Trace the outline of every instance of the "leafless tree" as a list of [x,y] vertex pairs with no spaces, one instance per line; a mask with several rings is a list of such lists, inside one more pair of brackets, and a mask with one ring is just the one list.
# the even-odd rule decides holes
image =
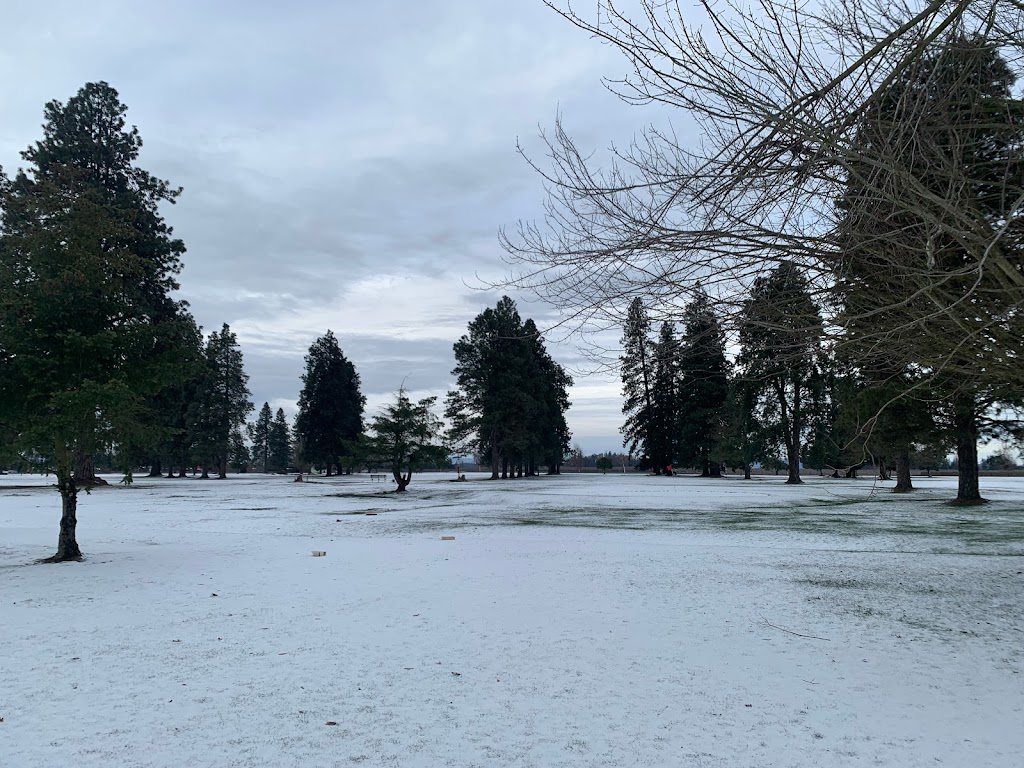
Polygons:
[[[686,142],[670,129],[650,126],[627,148],[614,148],[611,164],[599,168],[558,123],[546,140],[551,165],[532,162],[549,186],[544,222],[524,222],[501,238],[515,270],[509,284],[532,291],[562,310],[565,322],[580,330],[620,326],[631,298],[643,296],[653,319],[675,318],[697,288],[713,296],[725,322],[736,328],[752,281],[785,261],[799,265],[827,317],[821,331],[834,353],[855,362],[878,358],[891,366],[912,365],[929,378],[965,384],[948,392],[950,399],[995,382],[1019,392],[1024,384],[1024,280],[1019,233],[1024,196],[1020,141],[1006,143],[1000,187],[985,193],[999,200],[1000,215],[978,208],[972,171],[947,160],[962,150],[952,144],[975,136],[951,124],[946,131],[893,130],[883,141],[865,142],[865,132],[880,106],[935,49],[954,39],[997,50],[1012,76],[1024,62],[1024,3],[1020,0],[826,0],[820,3],[762,0],[747,4],[701,0],[698,11],[675,0],[638,0],[636,13],[623,12],[611,0],[599,0],[596,15],[590,19],[566,4],[546,3],[571,23],[624,55],[630,74],[606,85],[628,103],[654,103],[677,109],[696,126],[700,139]],[[863,205],[853,212],[863,220],[873,215],[912,222],[909,226],[860,227],[856,248],[850,248],[850,184],[879,206]],[[868,256],[872,301],[852,301],[850,255]],[[914,125],[932,105],[911,90],[899,95],[903,128]],[[929,179],[920,178],[920,164],[904,162],[908,154],[922,153],[936,160]],[[956,263],[936,257],[936,248],[957,250]],[[985,404],[976,399],[969,405],[974,418]]]

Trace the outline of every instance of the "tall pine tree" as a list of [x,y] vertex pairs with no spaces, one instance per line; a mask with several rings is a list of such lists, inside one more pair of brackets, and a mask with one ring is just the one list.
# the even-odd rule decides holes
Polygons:
[[785,261],[769,274],[758,278],[745,305],[740,335],[739,365],[742,376],[757,394],[760,421],[771,428],[778,443],[784,447],[790,485],[801,483],[800,466],[802,447],[807,432],[806,411],[818,368],[823,322],[805,279],[796,265]]
[[292,441],[291,432],[286,418],[283,409],[278,408],[273,421],[270,425],[268,433],[268,467],[267,471],[276,472],[286,471],[289,465],[292,449]]
[[264,402],[256,421],[249,424],[247,430],[249,438],[252,444],[251,451],[251,456],[256,465],[258,471],[266,473],[270,471],[270,439],[273,417],[273,413],[268,402]]
[[718,452],[723,430],[723,413],[729,393],[729,367],[725,352],[724,337],[708,296],[701,291],[685,309],[683,318],[684,334],[681,340],[679,360],[678,431],[678,458],[681,465],[700,468],[702,476],[720,476],[721,457]]
[[641,299],[637,296],[630,304],[622,338],[623,353],[620,358],[620,368],[624,399],[622,411],[626,418],[621,430],[627,450],[638,458],[638,467],[643,468],[654,468],[657,472],[661,469],[652,458],[652,433],[654,410],[652,393],[654,373],[652,345],[650,339],[650,322]]
[[328,330],[326,334],[314,342],[305,358],[306,368],[302,377],[303,387],[298,400],[298,413],[295,425],[296,439],[301,443],[303,460],[325,469],[329,477],[336,466],[340,473],[342,458],[351,455],[363,432],[363,415],[365,399],[360,390],[360,378],[353,365],[344,355],[332,331]]
[[203,465],[203,477],[208,477],[210,467],[215,468],[220,479],[226,478],[231,448],[231,434],[243,426],[246,417],[253,407],[247,385],[248,377],[244,370],[242,355],[235,335],[225,323],[220,332],[211,332],[206,345],[206,373],[201,392],[193,406],[192,425],[196,455]]
[[65,104],[55,100],[45,106],[44,138],[21,154],[29,166],[10,179],[0,176],[0,418],[6,438],[17,447],[47,458],[54,468],[63,506],[55,561],[78,559],[81,554],[76,538],[78,489],[75,468],[88,465],[93,455],[109,444],[142,445],[151,431],[149,401],[186,376],[181,347],[174,340],[187,313],[171,296],[184,247],[164,222],[159,206],[174,201],[180,192],[135,165],[142,142],[136,129],[125,127],[126,108],[113,88],[103,82],[87,84]]

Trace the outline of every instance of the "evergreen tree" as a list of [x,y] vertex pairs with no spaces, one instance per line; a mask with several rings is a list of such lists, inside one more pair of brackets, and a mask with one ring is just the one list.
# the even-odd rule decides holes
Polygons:
[[674,463],[677,450],[678,389],[679,383],[679,345],[673,324],[666,321],[662,324],[657,341],[653,348],[654,359],[652,395],[652,417],[649,435],[651,454],[656,474],[668,471],[668,467]]
[[651,459],[652,431],[654,408],[652,394],[654,373],[652,345],[649,338],[650,323],[641,299],[637,296],[630,304],[622,338],[623,353],[620,359],[620,367],[624,399],[622,411],[626,418],[621,430],[627,450],[638,457],[638,467],[643,468],[653,467],[658,472],[661,467]]
[[352,454],[354,448],[363,432],[363,414],[365,399],[360,390],[360,378],[353,364],[344,356],[333,333],[329,329],[326,334],[314,342],[305,358],[306,370],[302,377],[303,387],[299,397],[295,428],[296,438],[301,442],[304,461],[324,467],[329,477],[334,467],[340,468],[341,459]]
[[512,300],[504,296],[494,309],[486,309],[469,324],[468,331],[454,346],[458,389],[447,394],[446,415],[451,420],[450,441],[463,445],[474,435],[476,451],[490,461],[493,478],[536,474],[540,463],[546,462],[550,474],[558,472],[571,438],[564,416],[569,404],[567,389],[573,380],[550,356],[533,320],[522,321]]
[[446,411],[456,434],[477,434],[479,453],[489,457],[492,471],[491,479],[507,477],[510,459],[515,458],[524,434],[523,423],[533,409],[529,383],[537,372],[515,303],[509,297],[503,297],[494,309],[487,308],[469,324],[467,333],[454,346],[456,365],[453,371],[460,389],[449,393]]
[[834,266],[844,310],[845,345],[869,377],[880,381],[892,375],[916,380],[922,374],[931,378],[929,391],[947,401],[948,426],[957,448],[960,471],[957,502],[981,502],[977,470],[977,441],[987,433],[1019,429],[1020,422],[991,418],[1000,407],[1022,405],[1019,356],[1011,353],[1024,333],[1024,318],[1019,311],[1024,295],[1020,274],[1024,266],[1024,221],[1017,210],[1024,191],[1024,103],[1013,95],[1014,74],[994,46],[955,32],[935,44],[877,93],[861,124],[846,167],[848,176]]
[[679,461],[681,465],[701,468],[702,476],[720,476],[720,458],[718,451],[723,429],[722,419],[729,391],[728,372],[729,368],[725,353],[724,337],[708,296],[701,291],[685,309],[683,320],[685,329],[679,357],[678,430]]
[[447,449],[439,443],[442,427],[441,420],[431,411],[437,398],[429,397],[414,403],[406,395],[404,389],[400,389],[393,404],[386,405],[371,421],[372,436],[368,441],[368,452],[371,459],[385,464],[390,468],[396,484],[396,492],[404,492],[411,481],[412,473],[427,467],[435,467],[447,463]]
[[731,380],[724,410],[723,427],[723,438],[721,446],[721,454],[725,463],[732,468],[742,468],[744,472],[744,479],[751,480],[751,467],[762,454],[762,445],[763,429],[758,421],[756,413],[757,391],[751,383],[741,379]]
[[540,462],[547,465],[549,474],[560,474],[560,468],[570,447],[572,434],[568,427],[565,415],[570,405],[568,389],[573,383],[572,377],[548,353],[541,335],[532,319],[527,319],[523,325],[524,333],[528,339],[537,370],[535,382],[536,416],[529,425],[534,437],[534,449],[527,460],[526,475],[536,475]]
[[270,453],[270,437],[273,418],[273,414],[268,402],[264,403],[255,422],[249,424],[247,430],[249,438],[252,444],[251,452],[252,458],[260,472],[269,473],[271,464]]
[[192,429],[197,458],[203,464],[203,478],[208,477],[209,466],[215,467],[220,479],[226,479],[232,432],[242,426],[253,405],[249,399],[248,376],[244,370],[242,355],[235,335],[225,323],[220,332],[211,333],[205,346],[206,372],[202,390],[193,408]]
[[744,309],[743,323],[740,330],[740,347],[739,362],[743,377],[756,393],[760,421],[770,430],[767,434],[765,460],[772,456],[771,443],[784,446],[790,484],[800,483],[800,460],[806,429],[806,410],[818,368],[822,323],[819,311],[810,294],[807,283],[795,264],[785,261],[769,274],[756,280]]
[[241,473],[247,472],[252,458],[249,449],[245,443],[241,430],[236,428],[231,432],[228,462],[229,466],[236,472]]
[[174,201],[179,193],[135,165],[141,143],[137,129],[125,129],[125,106],[107,83],[89,83],[65,104],[54,100],[45,106],[44,138],[21,154],[29,166],[9,180],[0,173],[0,368],[0,425],[13,445],[46,458],[54,467],[63,504],[55,562],[80,558],[76,536],[78,485],[74,469],[110,444],[140,445],[146,442],[148,401],[185,376],[181,348],[173,340],[187,314],[171,297],[184,246],[162,219],[160,204]]
[[269,465],[267,471],[278,472],[286,471],[289,465],[292,449],[292,442],[291,433],[283,409],[279,408],[276,412],[275,417],[269,428],[268,437],[268,457]]

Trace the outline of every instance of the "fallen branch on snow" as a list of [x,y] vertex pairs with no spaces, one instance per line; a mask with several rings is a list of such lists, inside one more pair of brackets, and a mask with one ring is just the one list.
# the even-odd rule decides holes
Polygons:
[[762,621],[768,626],[776,629],[802,638],[815,639],[825,641],[829,641],[831,639],[812,635],[799,633],[774,624],[770,622],[762,615],[761,616]]

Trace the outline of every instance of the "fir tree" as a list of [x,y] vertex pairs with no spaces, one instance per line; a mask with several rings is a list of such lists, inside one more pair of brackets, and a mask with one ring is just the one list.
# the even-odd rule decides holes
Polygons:
[[668,472],[675,460],[678,410],[679,345],[673,324],[666,321],[662,325],[654,349],[652,399],[652,415],[649,436],[651,455],[656,473]]
[[396,492],[405,492],[414,471],[443,464],[447,461],[447,449],[440,444],[441,420],[431,411],[437,398],[429,397],[414,403],[407,396],[404,389],[400,389],[393,404],[386,405],[371,421],[372,436],[368,441],[368,452],[371,460],[380,462],[388,466],[396,484]]
[[661,468],[652,458],[651,452],[654,411],[652,392],[654,372],[652,346],[649,338],[650,323],[641,299],[637,296],[630,304],[622,338],[623,353],[620,359],[620,367],[624,399],[622,411],[626,418],[621,430],[627,450],[638,457],[638,466],[642,468],[652,467],[659,472]]
[[757,279],[746,304],[740,334],[740,367],[743,377],[756,391],[761,422],[769,432],[761,431],[766,438],[764,459],[773,458],[772,443],[784,447],[790,484],[800,483],[800,459],[807,426],[805,416],[811,389],[818,367],[822,321],[804,278],[795,264],[785,261],[768,275]]
[[681,340],[679,360],[678,428],[679,461],[681,465],[700,468],[702,476],[720,476],[720,457],[718,451],[723,429],[722,418],[729,390],[728,372],[729,368],[725,353],[724,337],[708,296],[702,292],[684,309],[684,334]]
[[253,406],[249,399],[248,376],[244,370],[242,355],[235,335],[225,323],[220,332],[211,332],[206,345],[206,373],[202,390],[193,408],[192,429],[197,456],[203,466],[203,477],[207,477],[210,465],[217,469],[219,479],[226,478],[233,431],[241,428]]
[[275,472],[282,472],[287,470],[291,456],[292,446],[291,433],[283,409],[279,408],[276,412],[275,417],[268,430],[268,471]]
[[353,364],[344,356],[333,333],[329,330],[311,346],[305,359],[306,369],[302,377],[303,387],[299,397],[295,428],[296,438],[301,442],[304,461],[323,467],[329,477],[336,466],[339,470],[342,458],[351,455],[363,432],[363,414],[365,399],[360,390],[360,378]]
[[252,444],[251,452],[252,458],[260,472],[269,473],[271,464],[270,453],[270,437],[273,418],[273,414],[268,402],[264,403],[255,422],[249,424],[247,430],[249,438]]
[[141,142],[136,128],[125,129],[125,106],[107,83],[89,83],[65,104],[54,100],[45,106],[44,138],[21,154],[29,166],[10,180],[0,174],[0,361],[0,420],[7,440],[52,462],[63,506],[55,561],[78,559],[81,554],[76,538],[78,489],[75,469],[109,444],[142,445],[147,442],[149,401],[187,375],[180,346],[173,342],[186,312],[171,296],[184,247],[164,222],[159,207],[174,200],[180,192],[135,165]]

